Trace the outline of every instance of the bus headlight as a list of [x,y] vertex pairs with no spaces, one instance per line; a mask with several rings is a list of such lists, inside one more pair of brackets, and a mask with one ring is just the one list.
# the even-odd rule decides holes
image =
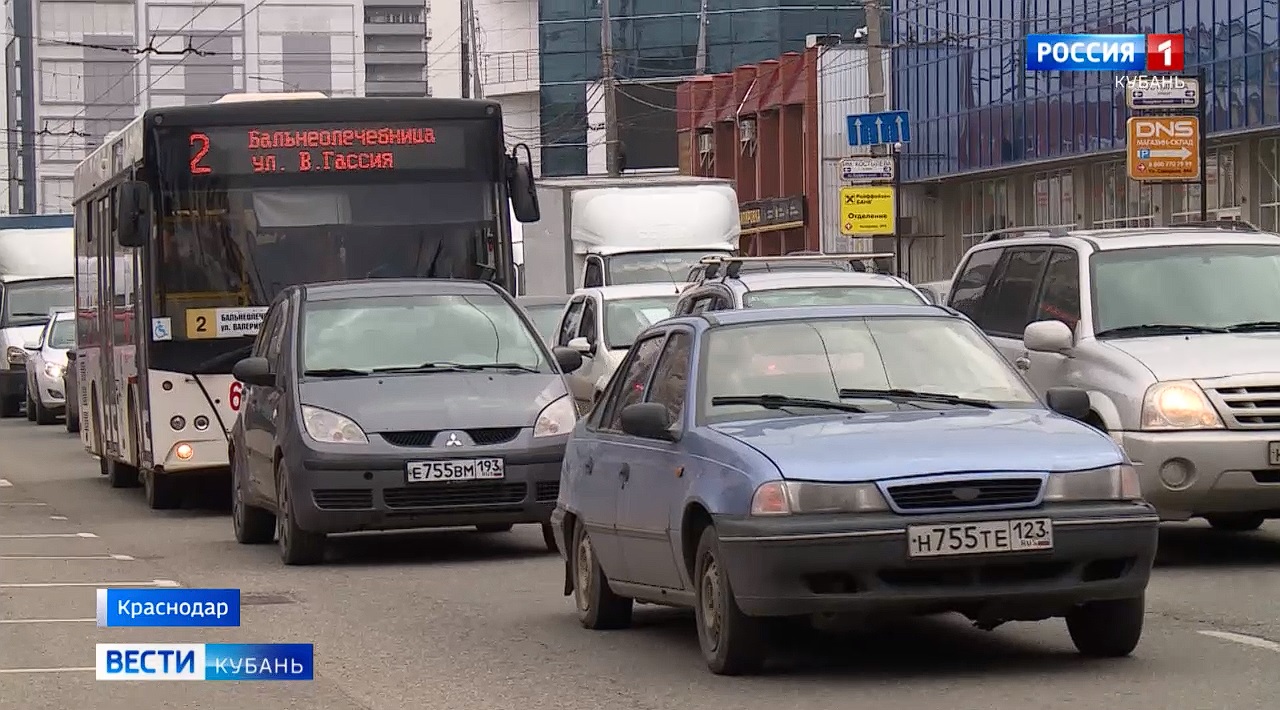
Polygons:
[[576,411],[574,405],[569,396],[563,396],[544,408],[535,421],[533,435],[535,437],[543,437],[569,433],[576,424]]
[[367,437],[360,427],[351,419],[335,412],[308,405],[302,405],[301,410],[306,433],[317,442],[328,443],[368,443]]

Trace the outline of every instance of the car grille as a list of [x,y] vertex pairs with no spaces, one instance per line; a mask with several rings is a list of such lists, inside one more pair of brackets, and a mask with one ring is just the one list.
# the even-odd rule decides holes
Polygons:
[[557,501],[560,486],[559,481],[540,481],[535,484],[535,498],[536,502],[553,502]]
[[519,505],[525,499],[527,488],[526,483],[499,483],[482,482],[478,483],[459,483],[387,489],[382,492],[386,506],[394,509],[413,508],[503,507]]
[[893,503],[899,510],[908,511],[986,507],[1016,506],[1032,504],[1039,499],[1043,482],[1043,478],[981,478],[894,485],[887,486],[886,490]]
[[373,498],[372,491],[368,489],[317,489],[312,491],[312,496],[316,506],[321,509],[328,510],[367,510],[373,508]]
[[1280,429],[1280,384],[1269,386],[1225,387],[1206,389],[1228,427],[1238,429]]
[[[441,430],[431,430],[429,431],[406,431],[384,432],[380,435],[392,445],[404,447],[430,447]],[[505,428],[485,428],[464,430],[478,446],[489,446],[507,443],[515,439],[520,433],[520,427],[507,427]]]

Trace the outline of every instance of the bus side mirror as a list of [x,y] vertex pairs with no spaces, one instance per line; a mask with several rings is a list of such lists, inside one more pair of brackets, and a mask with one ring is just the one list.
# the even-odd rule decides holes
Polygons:
[[147,243],[150,227],[147,217],[147,205],[149,197],[149,190],[145,182],[138,181],[129,181],[120,185],[117,189],[118,239],[121,247],[142,247]]
[[[512,165],[509,182],[509,189],[512,209],[517,220],[522,223],[532,223],[540,220],[540,208],[531,164],[520,162],[514,153],[509,159]],[[528,150],[526,146],[526,155]]]

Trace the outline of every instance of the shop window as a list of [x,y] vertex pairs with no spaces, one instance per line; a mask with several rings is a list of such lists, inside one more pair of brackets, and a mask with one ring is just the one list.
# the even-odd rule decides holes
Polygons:
[[[1206,157],[1206,180],[1208,191],[1208,219],[1213,220],[1238,216],[1238,198],[1235,165],[1235,151],[1232,145],[1210,150]],[[1174,185],[1171,220],[1174,224],[1200,220],[1200,184]],[[1263,155],[1265,160],[1266,151],[1264,147]]]
[[1124,161],[1114,161],[1094,166],[1093,176],[1094,210],[1092,222],[1094,227],[1098,229],[1154,226],[1156,218],[1156,188],[1153,184],[1140,183],[1129,179]]
[[1259,199],[1258,203],[1260,228],[1271,231],[1280,231],[1280,139],[1272,138],[1261,141],[1259,155]]
[[1063,225],[1076,223],[1076,213],[1074,197],[1074,186],[1072,172],[1068,170],[1037,174],[1034,183],[1035,225]]

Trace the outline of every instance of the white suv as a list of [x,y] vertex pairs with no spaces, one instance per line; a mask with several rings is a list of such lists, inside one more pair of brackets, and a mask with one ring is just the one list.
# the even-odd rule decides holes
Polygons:
[[971,318],[1041,394],[1054,385],[1088,389],[1092,405],[1091,423],[1109,433],[1126,451],[1141,475],[1143,493],[1166,521],[1205,517],[1216,528],[1239,531],[1257,529],[1267,518],[1280,518],[1280,235],[1259,231],[1246,223],[1226,222],[1155,228],[1086,231],[1057,227],[1018,228],[998,231],[967,252],[953,277],[946,303]]

